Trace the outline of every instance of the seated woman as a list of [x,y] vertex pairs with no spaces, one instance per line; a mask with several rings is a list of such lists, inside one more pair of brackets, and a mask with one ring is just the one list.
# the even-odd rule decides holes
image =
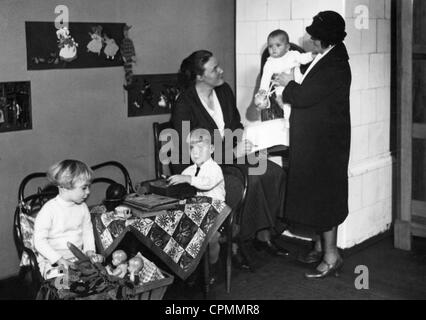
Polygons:
[[[235,98],[231,88],[223,79],[223,72],[216,59],[210,51],[202,50],[193,53],[183,60],[180,69],[181,84],[185,88],[179,97],[172,111],[172,122],[179,135],[181,144],[184,140],[183,133],[196,127],[218,132],[222,138],[222,162],[228,154],[248,155],[253,147],[252,142],[245,140],[240,140],[237,144],[223,138],[228,130],[233,131],[243,128],[238,110],[235,103]],[[240,241],[253,240],[255,248],[276,256],[288,256],[288,251],[279,247],[275,244],[273,236],[281,234],[284,228],[280,223],[283,214],[286,174],[284,170],[276,164],[267,160],[266,172],[261,175],[250,175],[250,164],[239,164],[249,173],[248,192],[245,206],[243,210],[239,234]],[[173,166],[173,169],[180,172],[183,167]],[[236,163],[238,159],[234,156],[231,161]],[[185,156],[181,154],[181,163]],[[215,158],[220,164],[220,159]],[[189,124],[189,128],[185,127]]]

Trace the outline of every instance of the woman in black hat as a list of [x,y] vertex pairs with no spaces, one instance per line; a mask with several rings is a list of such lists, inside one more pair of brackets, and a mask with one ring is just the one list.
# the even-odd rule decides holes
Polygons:
[[349,101],[351,78],[351,70],[348,62],[349,57],[343,41],[346,35],[344,19],[335,11],[323,11],[315,16],[311,25],[306,28],[313,42],[314,49],[318,54],[305,73],[301,84],[296,83],[291,75],[280,74],[276,81],[285,87],[282,97],[283,101],[292,105],[290,120],[290,147],[287,192],[285,207],[285,216],[290,226],[312,230],[318,235],[313,250],[306,255],[299,258],[304,263],[319,263],[314,271],[304,274],[308,278],[322,278],[332,274],[337,275],[344,263],[337,249],[337,228],[348,216],[348,168],[351,130]]

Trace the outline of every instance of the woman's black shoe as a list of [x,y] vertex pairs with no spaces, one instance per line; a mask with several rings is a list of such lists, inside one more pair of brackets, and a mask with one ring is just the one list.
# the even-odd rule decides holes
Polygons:
[[330,264],[323,260],[322,263],[323,263],[327,266],[325,267],[327,268],[322,271],[315,269],[311,272],[309,272],[305,273],[305,278],[310,279],[315,279],[324,278],[328,276],[333,275],[336,277],[338,277],[342,268],[343,264],[343,259],[339,257],[333,264]]
[[321,251],[312,250],[305,254],[300,254],[297,258],[298,261],[304,263],[308,264],[317,263],[321,262],[323,257],[323,252]]
[[259,251],[262,250],[273,256],[287,256],[289,255],[289,251],[285,249],[278,247],[274,242],[270,241],[262,241],[255,238],[253,241],[253,245],[255,249]]

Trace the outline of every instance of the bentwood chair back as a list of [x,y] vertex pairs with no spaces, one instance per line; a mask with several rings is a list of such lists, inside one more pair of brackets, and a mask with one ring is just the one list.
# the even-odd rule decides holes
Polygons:
[[[162,131],[166,129],[170,129],[173,128],[171,122],[165,122],[161,123],[157,122],[153,123],[154,146],[154,151],[155,171],[155,175],[156,179],[160,179],[162,175],[170,175],[171,171],[169,163],[164,164],[161,162],[160,155],[161,148],[165,143],[160,136]],[[168,156],[171,156],[171,151],[168,151]]]

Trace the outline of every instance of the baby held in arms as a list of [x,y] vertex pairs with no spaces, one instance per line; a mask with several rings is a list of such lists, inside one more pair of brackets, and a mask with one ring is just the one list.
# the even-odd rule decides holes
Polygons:
[[[280,97],[284,89],[284,87],[277,85],[274,81],[275,75],[283,72],[288,73],[294,72],[295,81],[299,83],[301,82],[303,76],[300,71],[300,66],[309,63],[313,61],[315,54],[311,52],[304,53],[294,50],[290,50],[289,36],[285,31],[278,29],[269,34],[267,40],[269,56],[264,66],[259,91],[255,94],[254,101],[255,105],[260,109],[264,109],[270,106],[269,98],[274,92],[278,98],[277,100],[281,101]],[[284,110],[284,118],[288,119],[290,111],[288,106]]]

